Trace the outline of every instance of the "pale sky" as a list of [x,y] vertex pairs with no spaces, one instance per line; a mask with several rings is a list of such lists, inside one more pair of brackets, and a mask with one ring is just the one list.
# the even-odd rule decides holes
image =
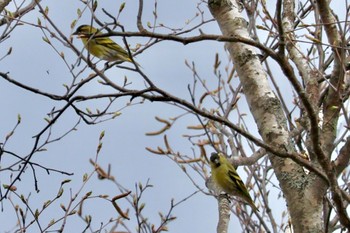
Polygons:
[[[111,174],[125,187],[134,192],[136,183],[141,182],[145,184],[148,179],[154,187],[147,190],[143,200],[146,204],[143,214],[156,224],[160,224],[158,212],[168,213],[172,197],[177,202],[198,190],[174,162],[167,158],[155,155],[145,150],[145,147],[155,148],[164,145],[162,136],[152,137],[145,136],[146,132],[154,131],[163,126],[153,118],[159,116],[166,119],[181,114],[183,110],[167,104],[145,102],[145,104],[133,106],[122,111],[122,115],[111,121],[95,125],[87,125],[82,121],[76,130],[58,142],[52,143],[45,147],[46,151],[35,154],[33,161],[48,167],[75,173],[70,178],[56,173],[47,174],[44,170],[36,168],[40,193],[35,192],[32,172],[29,168],[22,176],[22,180],[16,184],[18,193],[22,193],[26,196],[31,192],[30,203],[32,209],[40,208],[45,201],[55,196],[60,183],[65,179],[72,179],[71,183],[65,185],[64,197],[40,216],[40,222],[44,227],[52,219],[58,219],[64,212],[57,206],[62,203],[66,205],[70,197],[69,188],[74,194],[81,187],[83,174],[94,170],[89,161],[90,157],[94,159],[100,132],[106,130],[98,163],[106,169],[108,164],[112,165]],[[23,18],[25,25],[16,28],[9,39],[0,44],[2,57],[10,47],[14,48],[12,54],[0,62],[0,72],[8,72],[12,78],[44,91],[61,94],[65,91],[63,84],[70,83],[72,78],[67,67],[52,48],[42,40],[43,34],[39,29],[28,25],[27,23],[37,23],[38,16],[45,26],[45,21],[35,9]],[[185,46],[176,42],[167,41],[158,44],[134,58],[143,67],[143,71],[158,85],[169,92],[190,100],[187,85],[193,82],[192,73],[185,65],[185,58],[190,62],[195,61],[198,72],[209,82],[217,83],[213,73],[214,54],[218,52],[225,65],[228,61],[223,42],[202,42]],[[2,108],[0,134],[1,142],[16,123],[18,113],[22,118],[22,122],[5,148],[21,155],[28,154],[33,145],[33,137],[47,124],[44,119],[53,108],[58,109],[65,104],[24,90],[0,78],[0,104]],[[216,198],[199,193],[175,208],[172,214],[178,217],[175,221],[169,224],[169,232],[215,232],[218,218]],[[158,0],[158,22],[174,28],[184,27],[186,21],[194,17],[198,1],[179,0],[173,1]],[[49,7],[49,15],[67,37],[71,34],[70,24],[77,16],[77,8],[83,9],[83,4],[79,1],[45,1],[41,5]],[[169,141],[175,150],[192,155],[192,145],[182,135],[190,132],[185,128],[191,124],[198,125],[195,117],[187,116],[180,120],[168,134]],[[93,216],[93,229],[97,230],[101,222],[107,222],[110,216],[118,216],[111,204],[93,198],[84,205],[85,213]],[[94,175],[84,188],[81,196],[88,191],[93,191],[93,195],[108,194],[114,196],[120,194],[119,190],[108,181],[99,181]],[[136,31],[137,0],[127,1],[119,22],[125,26],[126,31]],[[57,137],[74,126],[79,118],[71,108],[63,114],[52,130],[53,137]],[[3,210],[0,214],[0,232],[10,232],[16,221],[13,208],[8,201],[3,201]],[[107,75],[112,79],[123,81],[124,75],[136,85],[142,85],[137,75],[116,67],[108,71]],[[96,15],[107,21],[100,8],[105,8],[110,12],[116,14],[122,1],[100,0]],[[64,232],[81,232],[84,227],[83,222],[75,217],[70,217]],[[93,81],[79,94],[95,94],[110,90]],[[77,57],[72,51],[53,40],[58,49],[65,54],[68,62],[75,63]],[[144,24],[152,19],[154,1],[145,1]],[[213,22],[204,27],[204,32],[211,34],[220,34],[217,23]],[[101,107],[106,101],[91,101],[82,105],[94,110]],[[76,25],[89,24],[91,15],[87,9]],[[145,38],[129,38],[128,42],[133,45],[147,41]],[[9,173],[0,173],[1,185],[9,182]],[[123,99],[114,104],[114,109],[121,109],[129,99]],[[130,214],[129,228],[134,231],[136,224],[135,217]],[[236,217],[232,215],[230,225],[233,230],[238,225]],[[205,4],[201,4],[200,8],[204,11],[207,19],[211,18]],[[194,175],[199,186],[205,189],[204,180]],[[82,50],[82,43],[74,37],[73,44]],[[31,233],[39,232],[35,224],[27,232]],[[19,199],[12,195],[14,202],[19,203]],[[121,43],[121,38],[113,38],[116,42]],[[2,163],[6,165],[7,158],[2,158]],[[122,208],[130,207],[120,202]]]

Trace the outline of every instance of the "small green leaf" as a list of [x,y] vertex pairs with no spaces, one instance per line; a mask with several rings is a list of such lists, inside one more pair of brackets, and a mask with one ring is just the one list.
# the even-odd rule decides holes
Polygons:
[[70,26],[72,30],[76,25],[77,20],[73,20]]
[[40,210],[36,209],[34,215],[35,219],[37,220],[39,216],[39,211]]
[[141,212],[145,206],[145,203],[142,203],[139,208],[139,212]]
[[27,202],[23,195],[21,195],[21,200],[23,203],[27,203]]
[[55,224],[55,220],[53,218],[48,225],[49,226],[53,226],[51,225]]
[[123,113],[119,112],[115,112],[112,117],[112,119],[113,119],[121,115]]
[[61,187],[56,197],[58,198],[61,197],[64,191],[63,187],[62,189]]
[[87,223],[91,223],[91,215],[87,215],[86,217],[85,215],[85,220]]
[[100,134],[99,140],[101,141],[103,138],[105,134],[105,133],[104,129]]
[[49,44],[51,44],[51,43],[47,37],[42,37],[43,41]]
[[69,88],[67,84],[63,84],[63,85],[68,92]]
[[48,6],[46,6],[44,11],[45,15],[48,15],[49,11],[49,10]]
[[97,153],[99,153],[103,145],[103,144],[104,143],[100,142],[97,149]]
[[76,210],[72,210],[69,214],[69,215],[73,215],[77,213],[77,211]]
[[94,1],[92,9],[94,13],[95,12],[98,6],[98,2],[96,1]]
[[119,13],[122,12],[125,7],[126,3],[124,2],[120,5],[119,12]]
[[83,176],[83,182],[85,182],[88,178],[88,174],[86,172]]
[[50,200],[46,201],[43,205],[43,209],[44,209],[50,205],[51,201],[52,200]]

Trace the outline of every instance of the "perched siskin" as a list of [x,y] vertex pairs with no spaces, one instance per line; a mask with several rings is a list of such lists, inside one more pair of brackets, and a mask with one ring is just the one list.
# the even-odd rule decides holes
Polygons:
[[128,52],[108,37],[94,37],[94,36],[103,34],[95,28],[91,26],[87,25],[80,25],[77,29],[73,34],[78,36],[82,41],[84,45],[88,52],[97,57],[103,60],[110,61],[108,62],[115,61],[123,61],[132,62],[128,53]]
[[247,189],[239,176],[236,171],[234,167],[226,158],[222,153],[212,153],[210,160],[211,169],[212,173],[212,177],[214,181],[222,190],[228,194],[242,198],[245,201],[255,210],[259,211],[258,210],[249,194]]

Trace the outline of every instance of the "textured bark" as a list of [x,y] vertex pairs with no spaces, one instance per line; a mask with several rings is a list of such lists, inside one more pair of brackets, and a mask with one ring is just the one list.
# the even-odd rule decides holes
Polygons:
[[[280,102],[273,92],[268,82],[267,78],[254,47],[239,42],[237,43],[226,43],[226,47],[229,52],[236,67],[248,104],[253,115],[261,136],[266,143],[282,151],[294,152],[295,148],[290,138],[285,116],[282,110]],[[322,198],[325,191],[325,186],[324,181],[320,182],[312,172],[308,175],[304,172],[303,168],[288,158],[280,158],[270,153],[269,157],[287,202],[288,208],[293,224],[294,232],[323,232],[322,211]],[[247,28],[247,23],[240,14],[239,7],[235,1],[221,0],[210,0],[209,7],[212,14],[217,21],[224,36],[237,36],[245,38],[249,38]]]
[[217,227],[217,232],[223,233],[227,233],[229,224],[230,212],[231,207],[230,206],[230,202],[226,195],[219,195],[218,200],[219,217],[219,221]]
[[[347,213],[337,179],[336,174],[336,169],[331,162],[331,156],[335,147],[334,143],[337,136],[337,127],[343,100],[341,96],[344,94],[344,78],[345,76],[342,61],[345,61],[345,52],[344,48],[347,42],[343,41],[341,36],[337,28],[337,21],[330,8],[330,1],[324,0],[317,0],[316,2],[322,23],[323,23],[329,44],[333,46],[332,49],[334,60],[334,65],[330,79],[330,82],[333,88],[328,88],[328,92],[323,105],[323,109],[324,119],[322,129],[323,140],[322,142],[323,150],[328,157],[325,159],[319,159],[322,166],[327,173],[330,181],[330,188],[333,202],[337,211],[340,223],[350,231],[350,219]],[[349,154],[347,157],[343,157],[343,159],[348,160],[349,158]]]
[[338,120],[342,102],[340,98],[340,94],[344,91],[343,81],[344,75],[341,64],[341,60],[345,60],[341,57],[344,57],[344,51],[339,48],[341,45],[341,38],[336,27],[336,23],[337,21],[334,17],[329,7],[329,1],[321,0],[317,1],[318,10],[327,35],[328,40],[330,45],[338,46],[338,48],[333,47],[332,49],[334,54],[334,66],[330,80],[330,82],[334,88],[329,88],[323,108],[324,118],[324,123],[322,127],[323,130],[324,140],[323,139],[324,150],[330,158],[331,152],[335,149],[333,144],[337,134],[336,131]]

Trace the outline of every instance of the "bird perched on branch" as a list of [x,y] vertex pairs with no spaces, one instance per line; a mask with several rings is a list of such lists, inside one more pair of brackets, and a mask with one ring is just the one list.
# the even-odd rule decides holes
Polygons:
[[258,211],[258,210],[249,194],[248,190],[237,173],[234,167],[226,158],[222,153],[212,153],[210,160],[210,164],[212,173],[212,177],[215,183],[225,192],[230,195],[237,196],[241,198],[251,206],[254,210]]
[[91,26],[87,25],[80,25],[73,34],[78,36],[82,41],[85,47],[89,53],[101,59],[109,62],[114,61],[122,61],[133,62],[128,52],[108,37],[94,37],[103,34],[95,28]]

